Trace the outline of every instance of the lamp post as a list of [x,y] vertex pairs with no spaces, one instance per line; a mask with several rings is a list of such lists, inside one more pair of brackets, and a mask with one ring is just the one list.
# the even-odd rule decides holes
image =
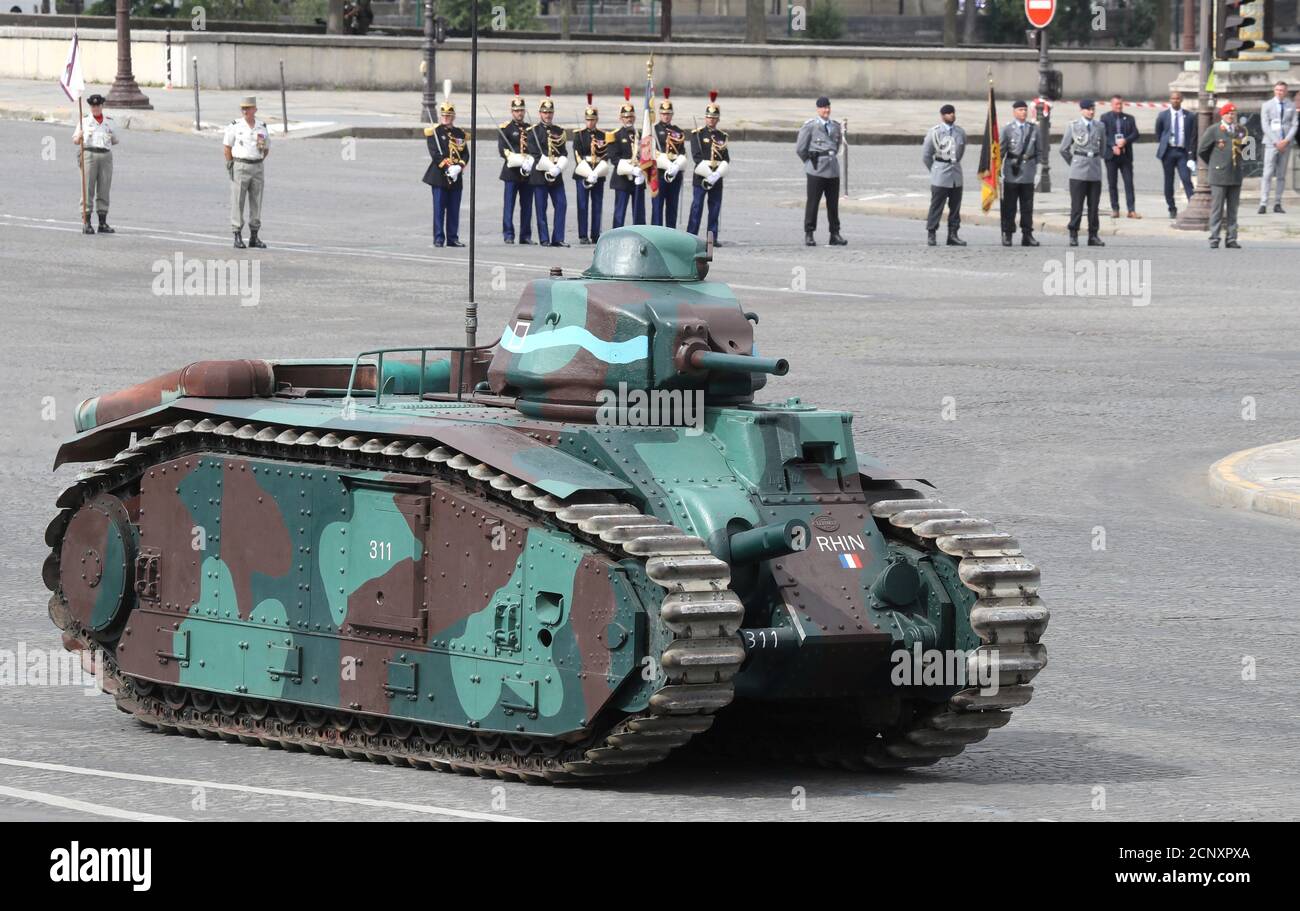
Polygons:
[[435,0],[424,0],[424,13],[422,47],[422,68],[424,77],[421,106],[421,122],[435,122],[432,113],[437,104],[435,63],[436,45]]
[[119,108],[153,109],[149,99],[141,92],[133,76],[130,45],[129,0],[116,0],[117,75],[106,100],[107,106]]
[[[1215,100],[1214,95],[1206,89],[1213,67],[1212,41],[1213,19],[1213,0],[1201,0],[1201,20],[1198,105],[1198,136],[1205,136],[1213,128]],[[1197,168],[1196,188],[1188,204],[1175,219],[1174,226],[1181,230],[1207,231],[1209,227],[1211,196],[1209,184],[1208,165],[1194,149]]]

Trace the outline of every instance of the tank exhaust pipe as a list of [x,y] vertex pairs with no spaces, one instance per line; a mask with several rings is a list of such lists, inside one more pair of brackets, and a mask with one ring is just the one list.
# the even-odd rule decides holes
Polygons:
[[810,540],[809,524],[801,520],[793,519],[786,522],[761,526],[733,534],[729,540],[729,548],[732,561],[738,563],[755,563],[787,555],[806,549]]

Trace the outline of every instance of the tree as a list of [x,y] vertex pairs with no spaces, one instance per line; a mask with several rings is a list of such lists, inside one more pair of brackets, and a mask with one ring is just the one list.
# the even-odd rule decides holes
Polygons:
[[746,0],[746,43],[755,44],[765,44],[767,40],[765,9],[766,5],[765,0]]
[[977,4],[976,0],[964,0],[965,5],[964,12],[962,30],[962,43],[965,45],[973,45],[976,41],[977,11]]

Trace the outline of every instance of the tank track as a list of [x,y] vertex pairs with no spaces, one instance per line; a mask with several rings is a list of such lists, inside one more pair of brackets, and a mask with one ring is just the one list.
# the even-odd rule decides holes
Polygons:
[[877,500],[869,509],[888,537],[910,536],[910,542],[958,558],[958,579],[978,596],[970,612],[970,625],[982,641],[968,664],[967,679],[976,679],[977,662],[986,662],[983,674],[997,674],[998,692],[989,695],[971,687],[954,694],[946,704],[911,709],[902,722],[883,731],[845,725],[842,714],[829,713],[825,719],[802,719],[796,724],[769,723],[756,730],[717,732],[722,743],[710,743],[712,735],[699,745],[741,755],[752,755],[756,748],[775,758],[855,771],[923,767],[957,755],[1011,720],[1011,710],[1028,704],[1034,692],[1030,681],[1047,665],[1046,649],[1039,641],[1051,616],[1038,595],[1040,572],[1023,554],[1015,537],[995,530],[993,524],[914,491],[891,491],[892,495],[915,493],[915,498]]
[[[346,437],[299,428],[200,420],[159,427],[115,456],[81,472],[56,501],[61,510],[45,531],[51,550],[43,568],[43,579],[51,591],[50,616],[64,632],[65,646],[88,653],[83,663],[102,665],[106,690],[114,695],[119,708],[160,731],[213,738],[536,783],[560,783],[640,771],[712,726],[715,712],[732,702],[734,677],[746,655],[738,635],[744,607],[730,587],[729,566],[712,555],[701,539],[602,493],[580,494],[562,501],[450,448],[392,439]],[[75,510],[97,494],[131,487],[150,465],[199,450],[428,474],[486,495],[562,527],[615,559],[639,559],[648,577],[666,591],[657,616],[671,637],[657,661],[666,683],[651,697],[647,711],[623,719],[578,745],[545,738],[488,734],[336,709],[317,710],[288,703],[219,695],[191,688],[155,684],[128,676],[117,667],[112,651],[73,621],[63,600],[59,583],[60,543]]]

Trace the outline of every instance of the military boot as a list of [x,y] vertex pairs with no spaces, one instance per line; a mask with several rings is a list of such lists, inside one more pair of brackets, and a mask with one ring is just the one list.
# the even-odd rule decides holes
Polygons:
[[965,246],[968,244],[959,238],[958,233],[958,229],[950,227],[948,230],[947,245],[952,246]]
[[102,213],[98,215],[98,233],[105,234],[111,234],[116,231],[107,224],[106,215]]
[[1106,245],[1097,234],[1089,234],[1087,242],[1087,246],[1092,246],[1101,247]]
[[234,231],[234,243],[233,245],[235,249],[245,249],[246,245],[242,237],[242,231]]
[[91,221],[88,216],[83,223],[83,234],[87,234],[91,235],[95,234],[95,230],[91,223]]
[[936,246],[937,244],[936,233],[938,232],[931,230],[927,232],[927,246]]
[[847,240],[837,233],[831,233],[829,241],[830,245],[847,245]]
[[258,233],[258,229],[250,229],[250,238],[248,244],[249,247],[262,249],[266,249],[266,244],[259,239]]
[[1036,240],[1031,231],[1025,231],[1022,235],[1021,245],[1025,247],[1037,247],[1041,244]]

